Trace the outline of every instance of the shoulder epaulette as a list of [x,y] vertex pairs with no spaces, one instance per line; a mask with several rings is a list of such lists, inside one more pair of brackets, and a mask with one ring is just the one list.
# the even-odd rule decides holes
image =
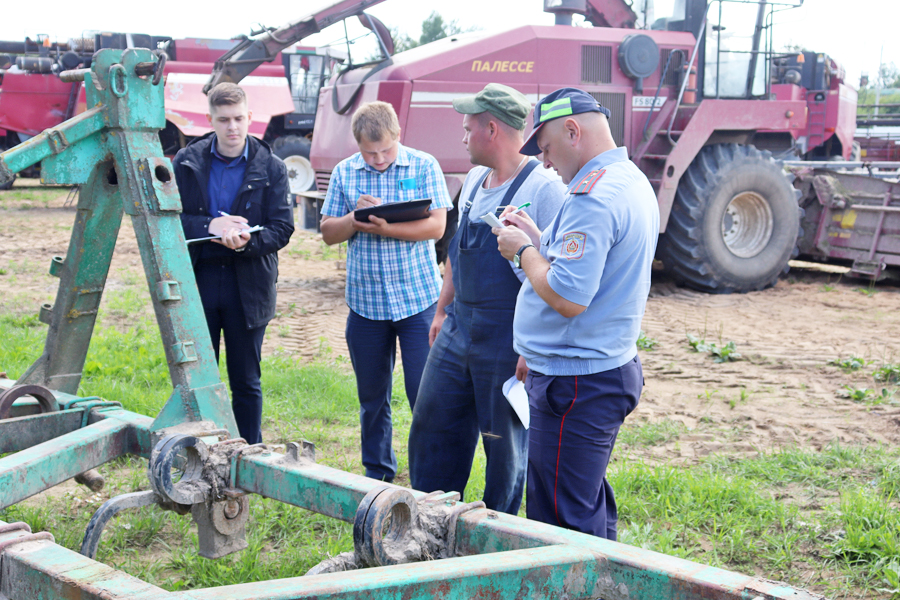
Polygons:
[[578,182],[572,190],[571,194],[585,194],[590,192],[596,183],[605,174],[605,169],[590,171],[583,179]]

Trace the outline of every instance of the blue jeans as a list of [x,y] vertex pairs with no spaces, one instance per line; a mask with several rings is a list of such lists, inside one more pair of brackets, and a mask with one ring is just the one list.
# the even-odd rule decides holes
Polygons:
[[617,533],[617,509],[613,490],[606,478],[606,472],[619,429],[625,418],[636,406],[643,386],[642,368],[639,359],[635,358],[621,367],[596,374],[576,376],[549,376],[530,371],[525,383],[530,405],[529,457],[526,512],[528,518],[615,541]]
[[501,311],[467,309],[457,303],[453,305],[461,314],[449,313],[428,357],[424,372],[409,438],[409,457],[411,484],[414,489],[429,492],[437,490],[465,492],[479,435],[482,436],[486,458],[484,501],[487,508],[516,515],[520,507],[525,482],[528,447],[528,434],[503,394],[501,385],[514,374],[518,357],[512,349],[512,316]]
[[356,376],[360,410],[362,457],[366,477],[391,482],[396,475],[397,461],[392,446],[391,400],[392,380],[398,338],[400,345],[406,393],[411,410],[415,404],[422,373],[429,349],[428,340],[430,326],[435,312],[435,304],[423,311],[399,321],[366,319],[351,310],[348,316],[346,331],[346,339],[351,360]]

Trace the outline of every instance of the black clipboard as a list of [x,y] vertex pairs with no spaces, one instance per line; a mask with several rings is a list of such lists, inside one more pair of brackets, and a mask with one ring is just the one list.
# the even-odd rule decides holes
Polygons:
[[389,223],[413,221],[423,219],[428,217],[428,213],[432,200],[430,198],[388,203],[356,210],[354,214],[357,221],[368,222],[371,214],[384,219]]

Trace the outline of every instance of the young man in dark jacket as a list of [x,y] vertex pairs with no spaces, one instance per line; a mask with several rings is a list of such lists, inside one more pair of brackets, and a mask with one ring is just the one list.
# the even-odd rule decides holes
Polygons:
[[[220,334],[224,332],[227,371],[232,394],[232,407],[241,437],[251,444],[261,442],[262,392],[260,382],[261,348],[267,323],[274,317],[278,268],[277,251],[287,244],[293,231],[293,211],[288,198],[285,164],[271,152],[267,144],[247,135],[251,117],[244,91],[235,84],[221,83],[209,92],[209,119],[214,132],[196,139],[176,155],[173,164],[183,206],[182,223],[186,239],[219,236],[216,240],[191,244],[189,250],[215,353],[218,361]],[[262,230],[250,233],[245,230],[260,225]]]

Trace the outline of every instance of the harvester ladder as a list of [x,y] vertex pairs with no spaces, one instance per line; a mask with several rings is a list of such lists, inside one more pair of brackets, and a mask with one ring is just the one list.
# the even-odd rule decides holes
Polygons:
[[822,92],[809,92],[808,95],[808,104],[809,108],[807,125],[808,131],[808,150],[819,146],[824,143],[825,139],[826,109],[824,101],[820,102],[815,100],[815,95]]

